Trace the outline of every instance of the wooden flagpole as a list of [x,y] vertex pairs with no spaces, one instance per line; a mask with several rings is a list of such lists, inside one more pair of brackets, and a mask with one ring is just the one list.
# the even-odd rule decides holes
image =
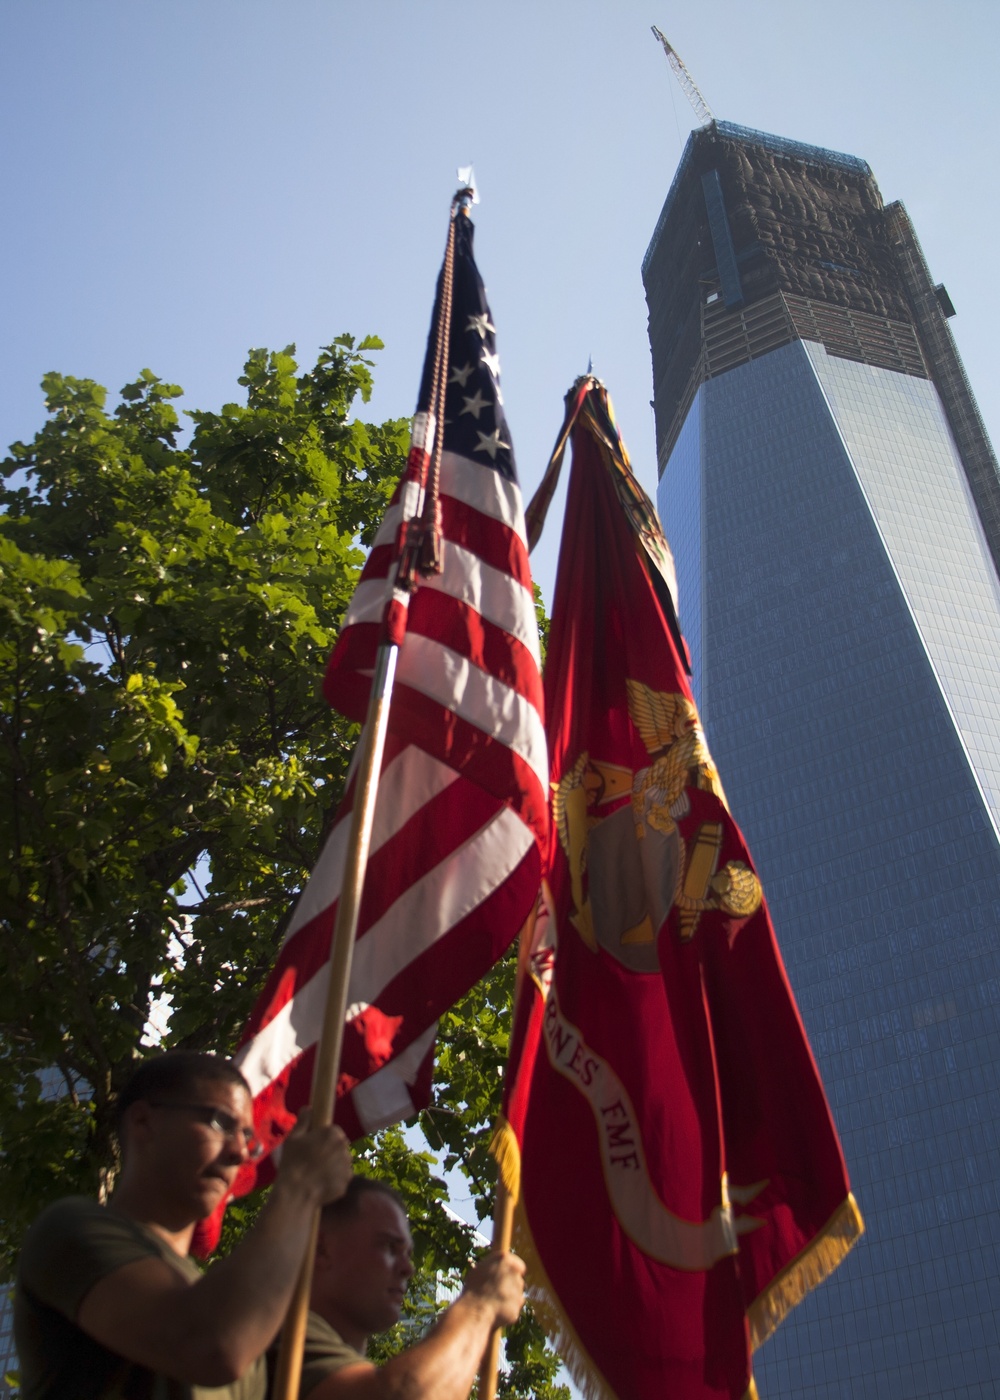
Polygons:
[[[517,1198],[510,1193],[501,1175],[498,1181],[494,1207],[492,1252],[505,1253],[511,1250],[514,1219]],[[515,1025],[531,952],[538,912],[537,900],[519,935],[516,977],[511,1018],[512,1032]],[[495,1400],[498,1381],[499,1357],[502,1329],[497,1326],[490,1335],[480,1368],[477,1392],[478,1400]]]
[[[311,1102],[311,1122],[323,1127],[332,1121],[341,1054],[351,966],[357,930],[399,643],[383,640],[378,650],[358,770],[347,852],[331,950],[330,975],[321,1037],[317,1049]],[[433,437],[411,445],[411,463],[414,452],[424,457],[420,474],[424,500],[423,518],[409,522],[394,581],[395,592],[411,593],[416,586],[416,574],[440,572],[438,482],[445,420],[444,405],[448,372],[448,344],[451,319],[455,216],[467,212],[474,190],[463,185],[453,198],[443,270],[442,294],[438,308],[428,419]],[[307,1318],[319,1224],[318,1210],[282,1332],[271,1400],[298,1400]]]
[[[502,1178],[498,1182],[494,1210],[492,1248],[494,1252],[507,1253],[511,1248],[516,1200],[509,1192]],[[481,1365],[477,1394],[479,1400],[495,1400],[498,1382],[499,1354],[503,1329],[496,1327],[490,1335]]]
[[[330,973],[322,1031],[316,1055],[310,1119],[314,1126],[325,1126],[332,1121],[337,1077],[340,1061],[351,966],[370,842],[381,762],[385,741],[398,646],[384,642],[378,650],[352,809],[349,842],[332,941]],[[319,1226],[319,1210],[314,1217],[310,1238],[283,1328],[273,1394],[274,1400],[298,1400],[308,1307]]]

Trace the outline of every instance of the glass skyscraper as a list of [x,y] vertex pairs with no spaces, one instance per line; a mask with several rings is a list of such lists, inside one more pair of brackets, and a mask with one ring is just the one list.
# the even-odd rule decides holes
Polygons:
[[884,204],[866,162],[718,121],[690,137],[644,262],[653,365],[662,519],[677,560],[681,623],[691,648],[696,695],[734,816],[744,830],[762,877],[786,964],[832,1106],[867,1232],[841,1267],[790,1316],[754,1358],[761,1400],[904,1400],[996,1396],[1000,1382],[1000,1154],[1000,478],[947,324],[952,304],[931,279],[903,206]]

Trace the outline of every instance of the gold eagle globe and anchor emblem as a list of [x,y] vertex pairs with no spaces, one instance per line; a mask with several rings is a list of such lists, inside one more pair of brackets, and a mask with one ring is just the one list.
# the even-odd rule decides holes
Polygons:
[[629,715],[652,761],[636,772],[582,753],[553,789],[553,820],[569,866],[573,910],[570,921],[591,951],[602,947],[631,971],[657,972],[656,934],[674,904],[680,912],[678,933],[683,942],[693,938],[703,912],[717,909],[737,918],[749,917],[761,905],[762,891],[755,873],[739,860],[718,867],[724,829],[721,822],[702,822],[688,844],[682,838],[677,823],[690,812],[689,788],[712,792],[725,807],[725,798],[694,704],[683,695],[655,691],[641,682],[626,679]]

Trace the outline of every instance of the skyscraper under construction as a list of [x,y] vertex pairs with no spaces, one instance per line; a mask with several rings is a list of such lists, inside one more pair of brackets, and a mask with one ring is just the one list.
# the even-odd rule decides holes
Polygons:
[[691,650],[696,694],[725,789],[763,877],[780,943],[839,1129],[868,1233],[837,1273],[795,1310],[755,1359],[762,1400],[995,1396],[1000,1366],[1000,1218],[997,1171],[1000,1088],[1000,477],[946,321],[953,312],[944,287],[933,283],[903,205],[885,204],[865,161],[714,120],[690,137],[642,267],[650,315],[662,519],[678,563],[681,621]]

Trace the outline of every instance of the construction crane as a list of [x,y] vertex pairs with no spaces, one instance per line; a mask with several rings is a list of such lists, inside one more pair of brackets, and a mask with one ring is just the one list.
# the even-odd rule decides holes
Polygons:
[[689,73],[679,55],[659,29],[653,24],[652,33],[662,46],[668,61],[679,81],[687,97],[699,120],[704,126],[714,121],[714,115]]

